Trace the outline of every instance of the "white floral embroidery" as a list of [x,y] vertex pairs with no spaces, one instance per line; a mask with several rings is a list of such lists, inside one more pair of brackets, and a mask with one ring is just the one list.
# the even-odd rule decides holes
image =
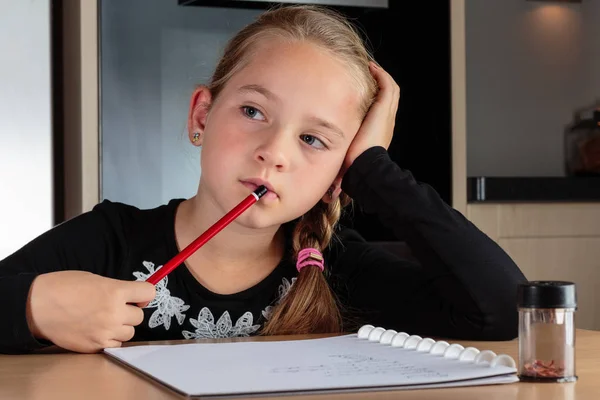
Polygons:
[[[166,330],[170,328],[172,317],[175,317],[180,326],[185,321],[185,316],[184,312],[191,307],[185,304],[183,300],[177,297],[171,296],[170,292],[167,288],[168,276],[165,276],[156,286],[156,297],[144,308],[156,308],[149,320],[148,324],[150,328],[154,328],[163,325]],[[139,282],[146,280],[149,276],[155,272],[155,264],[144,260],[142,263],[149,272],[148,274],[141,272],[132,272]]]
[[207,307],[203,307],[200,312],[197,319],[189,318],[190,323],[196,328],[195,332],[182,331],[183,336],[187,339],[212,338],[223,338],[247,336],[257,331],[261,325],[253,325],[253,316],[251,312],[246,312],[237,320],[234,326],[228,311],[224,312],[215,325],[213,313]]
[[[284,277],[283,276],[282,281],[278,289],[279,296],[278,294],[278,299],[276,305],[280,304],[296,281],[296,277],[291,278],[291,282]],[[274,306],[267,306],[262,312],[262,316],[268,321],[272,315],[273,310]]]

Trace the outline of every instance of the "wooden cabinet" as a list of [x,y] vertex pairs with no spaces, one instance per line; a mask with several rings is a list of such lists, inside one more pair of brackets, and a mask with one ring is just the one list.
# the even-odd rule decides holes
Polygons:
[[600,329],[600,293],[596,294],[600,284],[600,204],[582,203],[542,204],[468,204],[467,209],[467,217],[484,232],[498,243],[513,259],[520,267],[529,280],[562,280],[576,282],[578,296],[577,327],[585,329]]
[[99,144],[100,140],[99,113],[100,92],[99,87],[99,52],[98,29],[99,14],[98,0],[64,0],[62,4],[63,46],[61,55],[63,68],[62,91],[64,106],[63,124],[64,146],[64,184],[65,188],[64,199],[65,207],[64,212],[66,220],[92,209],[100,200],[100,173]]

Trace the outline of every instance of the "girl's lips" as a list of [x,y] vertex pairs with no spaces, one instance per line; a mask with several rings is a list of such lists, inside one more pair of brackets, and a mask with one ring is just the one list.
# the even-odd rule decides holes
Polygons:
[[[276,193],[269,190],[262,198],[263,199],[273,200],[278,198],[278,196]],[[258,188],[259,185],[250,182],[244,181],[240,182],[246,187],[253,191],[257,188]]]

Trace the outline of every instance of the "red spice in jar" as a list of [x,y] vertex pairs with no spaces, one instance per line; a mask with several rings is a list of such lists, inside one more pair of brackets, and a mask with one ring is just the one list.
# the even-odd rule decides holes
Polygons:
[[523,375],[534,377],[547,378],[559,378],[564,377],[564,373],[565,369],[564,366],[560,365],[553,360],[546,362],[539,360],[534,360],[533,362],[529,362],[524,364],[524,368]]

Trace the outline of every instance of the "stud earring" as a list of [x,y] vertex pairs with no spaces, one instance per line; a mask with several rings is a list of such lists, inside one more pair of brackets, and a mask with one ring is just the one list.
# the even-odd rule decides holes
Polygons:
[[197,132],[195,133],[194,134],[192,140],[193,143],[195,143],[199,140],[200,136],[201,135]]
[[334,191],[333,187],[330,187],[327,191],[327,195],[328,195],[330,200],[332,199],[333,193],[333,189]]

